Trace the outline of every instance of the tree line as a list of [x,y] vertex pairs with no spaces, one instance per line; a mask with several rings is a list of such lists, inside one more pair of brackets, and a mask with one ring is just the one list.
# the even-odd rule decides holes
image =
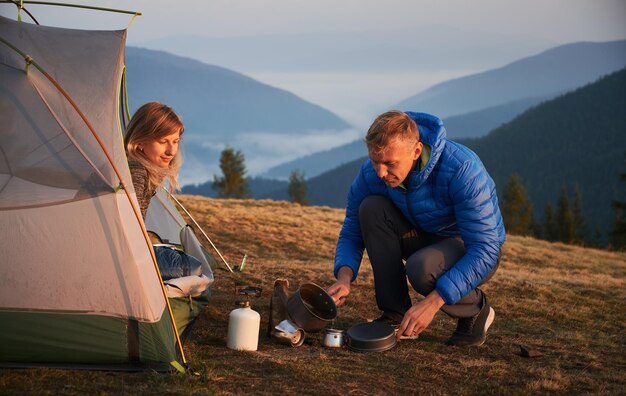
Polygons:
[[[572,195],[570,195],[567,186],[563,185],[555,203],[549,202],[545,206],[543,219],[539,222],[534,218],[533,205],[527,194],[519,175],[514,172],[510,177],[505,187],[500,205],[505,226],[507,233],[517,235],[530,236],[541,239],[585,246],[603,247],[601,230],[590,228],[584,217],[582,195],[578,184],[574,186]],[[626,201],[613,201],[612,206],[614,216],[612,225],[609,235],[608,247],[614,249],[626,249]],[[626,172],[620,176],[622,181],[626,181]]]
[[[221,152],[220,159],[220,168],[222,172],[222,176],[214,175],[214,179],[212,185],[213,189],[217,191],[219,198],[250,198],[249,180],[246,175],[246,171],[244,154],[239,150],[235,150],[231,147],[227,147]],[[289,179],[288,193],[291,201],[303,205],[308,205],[307,194],[307,189],[304,172],[297,170],[291,172]]]
[[[507,233],[584,246],[603,247],[602,234],[599,229],[590,227],[584,217],[582,193],[578,185],[573,186],[571,195],[568,186],[563,185],[554,203],[548,202],[545,206],[542,220],[536,220],[534,213],[534,206],[527,193],[520,176],[516,172],[510,176],[502,194],[500,205],[505,226]],[[220,158],[220,168],[223,176],[214,176],[212,186],[217,192],[219,198],[250,198],[249,180],[246,176],[244,153],[227,146],[222,152]],[[614,218],[609,235],[609,248],[626,249],[626,201],[613,201],[612,206]],[[307,187],[304,172],[293,170],[289,178],[288,193],[291,201],[303,205],[308,205],[307,194]],[[622,173],[621,180],[626,182],[626,173]]]
[[613,231],[616,213],[612,200],[624,197],[625,188],[619,176],[624,170],[624,149],[626,145],[626,110],[626,68],[593,83],[529,109],[514,119],[491,131],[488,135],[481,138],[461,141],[478,155],[497,185],[501,205],[505,186],[514,172],[522,178],[527,194],[534,206],[534,213],[538,223],[535,227],[535,234],[541,238],[570,240],[571,231],[563,231],[564,236],[556,236],[553,227],[544,226],[546,217],[565,217],[565,228],[570,228],[562,190],[566,187],[569,210],[574,210],[577,188],[584,203],[584,212],[587,228],[585,234],[588,244],[595,245],[597,238],[601,246],[615,246],[614,236],[608,234]]

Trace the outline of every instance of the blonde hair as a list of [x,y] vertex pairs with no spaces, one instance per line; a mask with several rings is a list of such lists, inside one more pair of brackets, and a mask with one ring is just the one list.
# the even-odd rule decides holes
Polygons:
[[379,115],[373,122],[368,131],[364,140],[370,152],[378,153],[385,149],[389,142],[395,137],[399,137],[402,139],[416,139],[416,142],[419,142],[420,136],[417,125],[414,120],[409,117],[406,113],[396,110],[392,110]]
[[126,152],[128,157],[138,162],[147,169],[150,187],[155,187],[162,186],[165,180],[169,181],[170,190],[179,189],[178,175],[182,162],[181,145],[176,155],[169,164],[168,168],[162,168],[151,162],[139,148],[141,144],[154,141],[177,132],[182,136],[184,130],[184,126],[179,116],[174,112],[172,108],[158,102],[148,102],[140,107],[134,114],[127,126],[124,141],[126,148]]

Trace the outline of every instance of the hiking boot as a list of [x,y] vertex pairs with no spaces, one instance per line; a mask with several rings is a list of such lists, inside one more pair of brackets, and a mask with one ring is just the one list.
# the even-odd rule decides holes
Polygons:
[[[392,326],[396,335],[401,322],[399,322],[391,318],[384,313],[379,317],[373,321],[378,322],[383,322],[388,324]],[[402,340],[413,340],[418,338],[419,336],[418,334],[406,335],[402,334],[399,339]]]
[[483,294],[483,305],[480,312],[475,316],[468,318],[459,318],[458,321],[456,330],[446,343],[449,345],[458,346],[479,346],[485,343],[487,330],[491,325],[495,317],[495,311],[488,303],[486,298]]

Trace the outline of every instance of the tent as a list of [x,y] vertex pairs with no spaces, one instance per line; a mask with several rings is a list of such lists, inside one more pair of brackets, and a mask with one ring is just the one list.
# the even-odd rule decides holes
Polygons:
[[[91,31],[46,27],[0,17],[0,366],[28,366],[32,365],[121,369],[182,369],[185,358],[180,338],[206,302],[208,290],[195,297],[169,297],[167,288],[162,282],[147,230],[139,212],[123,145],[122,130],[127,119],[124,89],[124,55],[126,31]],[[155,233],[169,236],[173,243],[199,251],[199,245],[180,217],[176,218],[171,203],[161,196],[150,210],[150,223]],[[205,255],[203,269],[212,281],[212,274]],[[179,238],[172,236],[178,226]]]

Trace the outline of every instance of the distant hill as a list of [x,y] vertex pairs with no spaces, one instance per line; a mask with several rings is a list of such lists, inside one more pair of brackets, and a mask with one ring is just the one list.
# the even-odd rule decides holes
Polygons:
[[[477,152],[495,181],[501,194],[508,179],[513,172],[519,174],[535,207],[535,218],[542,219],[546,202],[556,203],[561,187],[566,186],[571,192],[576,184],[582,192],[584,214],[591,233],[597,226],[602,233],[606,233],[611,221],[611,200],[624,199],[625,187],[619,176],[626,171],[624,156],[626,149],[626,68],[594,83],[530,109],[518,117],[482,138],[460,141]],[[318,176],[308,181],[309,200],[312,204],[344,207],[348,189],[365,157]]]
[[510,121],[523,112],[532,107],[552,98],[552,97],[534,97],[519,100],[456,116],[444,117],[443,121],[447,131],[449,138],[454,139],[482,137],[503,124]]
[[[559,46],[535,56],[519,60],[501,68],[441,83],[393,107],[405,110],[431,112],[442,117],[450,138],[456,139],[481,137],[532,107],[566,92],[570,91],[626,66],[626,40],[604,43],[581,43]],[[285,179],[293,169],[303,170],[307,178],[311,178],[367,154],[365,147],[359,140],[325,151],[309,155],[271,168],[262,175],[264,177]]]
[[[529,108],[542,102],[548,98],[528,98],[497,106],[491,107],[486,109],[457,116],[448,117],[443,120],[448,132],[448,137],[455,139],[480,137],[485,135],[494,129],[509,121]],[[263,173],[261,177],[286,180],[291,172],[297,169],[305,172],[305,177],[309,179],[368,154],[364,141],[360,139],[332,149],[314,153],[276,166]]]
[[296,34],[280,34],[228,37],[210,37],[189,35],[159,38],[142,43],[143,47],[164,49],[170,52],[245,72],[288,72],[309,71],[317,73],[343,71],[354,72],[390,70],[433,70],[450,69],[481,70],[506,63],[522,54],[531,54],[554,46],[554,42],[538,36],[522,35],[506,32],[495,34],[478,29],[472,30],[447,25],[424,24],[420,23],[408,28],[378,29],[374,26],[362,31],[320,32]]
[[[257,177],[247,179],[249,183],[250,196],[255,199],[289,200],[289,196],[287,191],[289,182],[272,179]],[[212,187],[212,181],[207,181],[207,182],[194,185],[187,185],[182,187],[182,193],[186,194],[199,195],[207,197],[216,198],[218,194]]]
[[232,138],[233,134],[256,132],[266,132],[290,134],[323,129],[342,129],[350,127],[347,123],[332,113],[314,104],[308,102],[287,91],[269,86],[236,72],[221,67],[209,65],[189,58],[185,58],[164,52],[132,47],[127,47],[126,60],[131,111],[148,101],[157,100],[172,106],[183,118],[187,129],[190,133],[207,137],[215,141]]
[[362,138],[353,142],[331,149],[319,152],[285,163],[279,165],[270,169],[261,175],[262,177],[286,180],[293,170],[299,170],[304,172],[307,179],[317,176],[322,173],[358,158],[362,157],[367,154],[367,150]]
[[434,86],[402,101],[396,107],[402,110],[422,111],[436,114],[444,118],[454,115],[458,115],[527,98],[553,96],[569,91],[626,66],[626,40],[598,43],[583,42],[565,45],[548,50],[537,55],[519,60],[497,69],[451,80]]
[[[181,172],[181,179],[185,184],[202,182],[212,179],[212,175],[218,173],[218,159],[221,151],[228,145],[244,152],[252,173],[264,170],[272,166],[293,159],[299,155],[290,154],[289,148],[298,145],[298,140],[306,140],[307,136],[334,136],[337,131],[352,128],[347,123],[334,114],[287,91],[272,87],[233,71],[164,52],[131,47],[127,47],[126,58],[128,88],[131,112],[147,101],[160,101],[171,106],[182,116],[186,129],[184,141],[185,160]],[[299,144],[301,155],[315,151]]]
[[620,182],[620,174],[626,172],[625,154],[626,150],[626,68],[622,70],[574,92],[529,110],[514,121],[495,130],[486,138],[465,142],[468,146],[477,152],[502,190],[511,173],[515,172],[520,175],[536,208],[536,216],[543,217],[545,204],[549,201],[555,203],[562,186],[567,186],[571,193],[577,183],[582,193],[584,213],[591,233],[597,225],[603,232],[608,229],[612,219],[611,200],[624,198],[626,183]]

